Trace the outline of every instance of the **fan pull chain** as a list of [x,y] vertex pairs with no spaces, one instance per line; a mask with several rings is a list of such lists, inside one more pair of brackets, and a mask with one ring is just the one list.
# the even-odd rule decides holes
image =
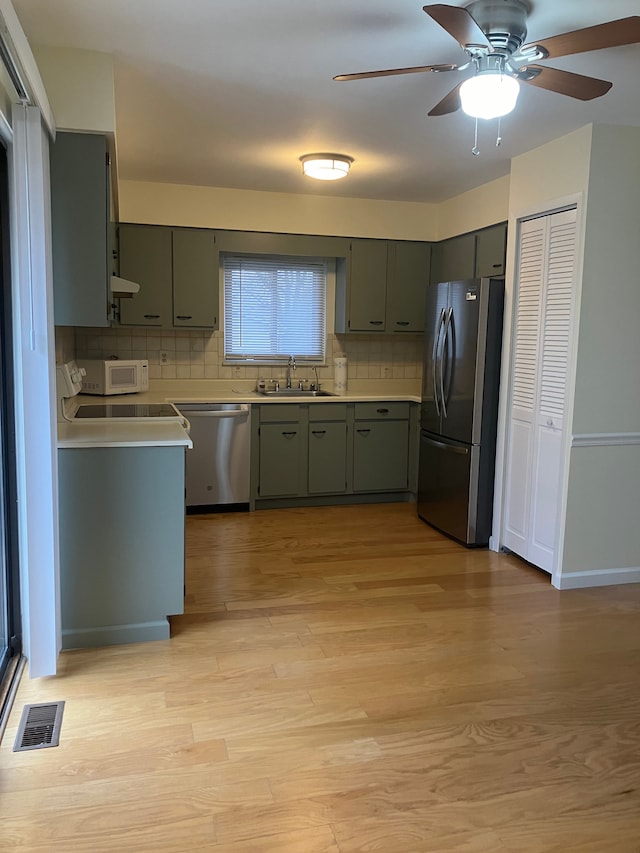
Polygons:
[[497,148],[501,146],[502,141],[501,130],[501,117],[499,117],[498,120],[498,125],[496,142],[496,146]]
[[472,149],[472,154],[477,157],[480,153],[478,146],[478,119],[476,116],[475,121],[475,127],[474,146]]

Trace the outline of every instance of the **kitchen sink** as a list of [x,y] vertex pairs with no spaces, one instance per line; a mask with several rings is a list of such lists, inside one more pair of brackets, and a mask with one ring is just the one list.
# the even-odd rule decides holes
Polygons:
[[338,396],[333,392],[322,390],[307,390],[296,388],[282,388],[284,389],[272,390],[260,390],[256,392],[262,396],[271,397],[329,397]]

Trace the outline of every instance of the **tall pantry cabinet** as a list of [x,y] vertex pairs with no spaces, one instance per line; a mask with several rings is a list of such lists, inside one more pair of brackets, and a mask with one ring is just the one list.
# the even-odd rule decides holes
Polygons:
[[564,434],[568,427],[566,415],[569,354],[573,320],[576,266],[576,208],[524,221],[520,233],[516,290],[516,313],[507,470],[504,545],[530,562],[551,573],[554,567],[559,537],[560,497]]

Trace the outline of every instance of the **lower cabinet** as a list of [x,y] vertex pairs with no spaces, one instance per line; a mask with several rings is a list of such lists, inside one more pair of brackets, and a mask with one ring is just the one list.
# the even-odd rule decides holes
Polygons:
[[184,488],[185,448],[181,446],[114,446],[58,449],[61,622],[63,649],[90,647],[170,638],[168,616],[182,613],[184,604]]
[[404,490],[408,489],[409,429],[409,417],[410,407],[408,403],[390,403],[374,404],[355,404],[355,419],[353,449],[353,491],[358,492],[365,491]]
[[253,499],[263,505],[278,500],[307,502],[313,499],[324,502],[331,496],[339,497],[364,493],[405,492],[409,491],[410,423],[411,404],[407,403],[335,403],[267,404],[258,406],[258,417],[254,419],[254,439],[253,464],[258,472],[253,481]]

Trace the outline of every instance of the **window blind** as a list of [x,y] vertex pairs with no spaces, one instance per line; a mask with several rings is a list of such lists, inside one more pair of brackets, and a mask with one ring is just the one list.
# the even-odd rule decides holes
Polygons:
[[276,362],[285,360],[291,355],[300,360],[320,363],[324,361],[326,334],[326,264],[324,260],[290,257],[223,255],[224,316],[224,356],[226,361],[249,361]]

